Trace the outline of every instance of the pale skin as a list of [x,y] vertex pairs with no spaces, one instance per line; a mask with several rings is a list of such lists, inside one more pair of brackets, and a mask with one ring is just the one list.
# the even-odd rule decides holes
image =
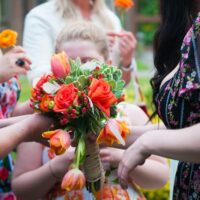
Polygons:
[[[18,46],[16,46],[11,49],[3,55],[2,54],[0,51],[0,83],[6,82],[7,81],[11,78],[13,77],[21,74],[26,75],[27,71],[31,69],[30,68],[31,61],[27,56],[25,51],[22,47]],[[28,100],[27,102],[18,104],[15,107],[11,115],[13,116],[17,116],[26,114],[30,114],[34,112],[33,111],[30,107],[29,105],[30,103]],[[25,63],[22,68],[16,64],[16,62],[19,58],[20,59],[24,61]]]
[[[18,151],[18,155],[13,178],[12,185],[14,191],[20,199],[35,199],[43,197],[48,193],[55,184],[60,181],[64,174],[68,171],[69,167],[73,160],[74,150],[73,148],[70,148],[64,155],[58,156],[49,162],[43,165],[42,158],[43,148],[41,144],[33,143],[24,143],[19,146]],[[152,156],[144,165],[139,167],[132,172],[132,180],[137,184],[143,187],[148,188],[157,188],[161,187],[165,184],[168,179],[168,166],[166,160],[162,158]],[[74,58],[80,57],[82,61],[96,58],[96,56],[103,58],[92,43],[86,43],[82,44],[79,40],[79,42],[70,42],[70,45],[64,43],[61,50],[65,50],[69,57]],[[113,148],[105,148],[105,147],[100,150],[100,154],[103,162],[115,167],[119,162],[122,158],[123,152],[125,150]],[[148,120],[148,118],[141,109],[136,106],[132,105],[129,108],[127,105],[127,110],[124,111],[128,114],[133,112],[137,119],[130,119],[132,125],[137,125],[144,126]],[[93,55],[88,54],[86,53],[92,51]],[[52,175],[52,171],[56,177]],[[85,49],[83,52],[83,45]],[[77,51],[73,51],[74,48]],[[79,47],[77,46],[79,43]]]
[[0,122],[0,126],[5,128],[1,128],[0,135],[1,139],[0,142],[0,159],[1,159],[5,156],[13,149],[22,142],[28,141],[32,141],[45,142],[43,138],[41,138],[41,133],[48,129],[53,121],[51,119],[46,117],[39,114],[32,114],[34,115],[29,115],[21,117],[17,117],[13,119],[4,119],[4,120]]
[[[17,75],[22,74],[26,74],[29,69],[30,71],[30,66],[31,62],[29,58],[26,55],[25,50],[21,47],[18,46],[13,48],[3,55],[0,52],[0,83],[4,82]],[[23,67],[18,67],[20,66],[16,65],[16,61],[19,59],[20,59],[26,62],[25,63]]]
[[[132,33],[132,32],[127,31],[123,30],[118,33],[111,31],[110,30],[107,34],[108,43],[109,43],[110,50],[111,52],[113,48],[116,41],[116,38],[119,38],[119,42],[120,58],[120,63],[124,68],[128,68],[131,65],[133,57],[135,56],[136,47],[137,45],[137,41],[135,37]],[[73,0],[73,1],[80,10],[82,15],[84,18],[89,20],[91,17],[92,12],[92,8],[89,0],[84,1],[80,0]],[[128,72],[122,69],[123,74],[123,78],[127,84],[129,83],[131,79],[131,74],[129,70]]]

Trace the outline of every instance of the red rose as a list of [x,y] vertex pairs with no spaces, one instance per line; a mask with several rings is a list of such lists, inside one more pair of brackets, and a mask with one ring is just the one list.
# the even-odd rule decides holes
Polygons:
[[54,111],[57,112],[64,112],[77,101],[78,95],[78,90],[72,83],[67,85],[62,85],[61,87],[54,98],[55,105],[54,107]]
[[9,175],[9,171],[4,167],[3,166],[0,170],[0,179],[3,181],[7,180]]
[[88,95],[94,104],[101,110],[109,117],[110,117],[110,109],[111,105],[115,104],[117,101],[117,100],[116,96],[112,93],[111,88],[109,84],[103,80],[102,79],[98,80],[94,78],[93,78],[90,86],[89,89]]

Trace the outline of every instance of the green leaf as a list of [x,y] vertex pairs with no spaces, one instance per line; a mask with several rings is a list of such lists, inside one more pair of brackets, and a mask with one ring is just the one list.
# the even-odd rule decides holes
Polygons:
[[85,88],[88,84],[88,79],[85,75],[81,75],[78,79],[77,81],[79,82],[82,88]]
[[109,80],[108,83],[111,87],[112,90],[114,90],[116,86],[116,82],[113,80]]
[[67,84],[72,83],[73,82],[73,78],[70,76],[68,76],[66,77],[64,82]]

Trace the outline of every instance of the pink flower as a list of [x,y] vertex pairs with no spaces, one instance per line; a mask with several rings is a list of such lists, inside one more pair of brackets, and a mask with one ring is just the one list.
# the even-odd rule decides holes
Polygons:
[[51,59],[51,69],[53,73],[56,78],[62,78],[66,76],[70,73],[71,70],[68,58],[65,52],[62,52],[58,54],[54,54]]

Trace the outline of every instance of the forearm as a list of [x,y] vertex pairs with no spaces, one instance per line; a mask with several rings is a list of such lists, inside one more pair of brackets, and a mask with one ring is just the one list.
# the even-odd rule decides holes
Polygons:
[[143,140],[144,150],[146,153],[153,154],[177,160],[192,162],[196,163],[200,163],[200,159],[199,155],[200,151],[200,132],[199,134],[200,128],[200,124],[198,124],[191,127],[186,128],[177,130],[160,130],[153,132],[153,131],[148,133],[144,135]]
[[3,128],[9,126],[18,122],[25,119],[31,115],[23,115],[21,116],[13,117],[2,119],[0,121],[0,128]]
[[130,171],[130,176],[134,183],[145,189],[155,189],[160,188],[164,186],[168,180],[169,176],[169,167],[166,165],[157,161],[149,159],[147,159],[145,163],[141,166],[139,166],[131,172]]
[[18,103],[15,108],[12,114],[12,116],[19,116],[24,115],[31,114],[35,111],[30,107],[30,102],[29,100],[23,103]]
[[148,124],[150,125],[138,126],[131,126],[129,127],[130,131],[130,136],[129,134],[126,140],[126,144],[125,148],[127,148],[134,143],[137,139],[143,135],[144,134],[149,132],[147,131],[162,129],[166,129],[164,125],[162,124]]
[[14,148],[20,143],[24,141],[33,141],[37,139],[39,140],[38,137],[41,133],[48,129],[52,122],[52,120],[45,117],[41,115],[36,114],[32,115],[31,115],[25,119],[7,127],[1,129],[0,132],[0,139],[1,137],[0,144],[0,158],[2,158],[6,155]]
[[[1,129],[0,132],[0,139],[1,137],[0,144],[0,159],[1,159],[6,155],[13,149],[21,142],[25,140],[26,138],[27,133],[29,130],[30,129],[26,126],[21,126],[23,125],[19,122],[12,125]],[[30,120],[26,120],[27,123]],[[24,121],[23,119],[22,121]]]
[[64,175],[68,170],[68,168],[72,162],[72,160],[70,156],[69,157],[66,161],[67,162],[63,162],[63,154],[62,156],[58,156],[44,165],[36,169],[22,174],[17,176],[14,173],[14,177],[12,183],[13,190],[19,199],[25,200],[28,199],[32,200],[31,199],[35,200],[36,199],[41,198],[48,194],[48,193],[53,187],[56,183],[61,182],[62,178]]
[[18,198],[22,200],[24,199],[25,200],[29,199],[30,200],[34,200],[45,196],[56,183],[58,181],[52,174],[49,167],[49,163],[46,164],[35,170],[27,172],[13,179],[12,183],[12,187],[14,192]]

